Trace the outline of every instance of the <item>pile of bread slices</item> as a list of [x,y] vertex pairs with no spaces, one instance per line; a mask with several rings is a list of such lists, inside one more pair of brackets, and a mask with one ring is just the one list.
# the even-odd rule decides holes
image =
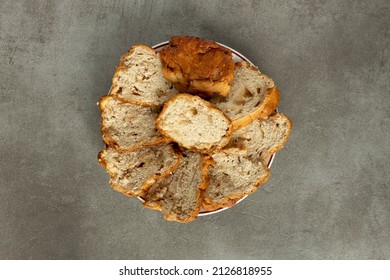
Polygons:
[[269,157],[282,148],[289,136],[292,122],[283,114],[275,112],[280,96],[279,92],[272,79],[247,62],[234,62],[231,51],[214,42],[195,37],[185,36],[171,37],[168,45],[159,51],[144,45],[135,45],[122,57],[113,78],[110,92],[100,100],[102,135],[106,147],[98,156],[99,163],[106,168],[110,176],[110,184],[116,190],[126,195],[141,198],[145,207],[162,211],[166,220],[181,222],[192,222],[201,211],[211,211],[232,206],[240,199],[252,193],[268,179],[270,173],[267,166]]

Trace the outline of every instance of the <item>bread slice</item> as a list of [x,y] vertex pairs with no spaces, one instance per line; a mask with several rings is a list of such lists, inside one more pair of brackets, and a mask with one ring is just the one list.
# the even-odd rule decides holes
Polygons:
[[202,189],[206,188],[207,184],[206,177],[206,170],[202,169],[203,155],[187,150],[183,154],[182,161],[176,170],[169,176],[161,180],[151,187],[148,192],[144,197],[144,206],[157,210],[161,210],[166,220],[184,223],[192,221],[196,218],[199,212],[201,204],[200,194]]
[[282,149],[289,137],[291,131],[292,123],[290,119],[285,115],[281,113],[276,113],[265,119],[255,120],[249,125],[241,129],[234,131],[231,140],[228,145],[228,147],[238,147],[246,150],[249,157],[254,160],[262,159],[263,164],[273,154]]
[[233,204],[239,199],[256,191],[259,186],[267,181],[270,174],[268,168],[259,161],[253,161],[249,159],[246,151],[236,148],[227,148],[215,154],[211,155],[209,159],[205,157],[205,161],[210,162],[209,173],[208,171],[209,183],[203,194],[203,200],[202,207],[209,211],[231,206]]
[[100,152],[98,156],[99,163],[104,167],[105,167],[110,175],[110,185],[116,190],[130,196],[143,196],[155,182],[167,176],[176,169],[180,162],[180,155],[178,155],[168,143],[159,145],[144,147],[138,149],[130,152],[120,152],[110,147]]
[[216,96],[209,101],[214,104],[228,116],[232,121],[233,129],[235,130],[243,127],[249,124],[253,121],[257,119],[266,117],[276,109],[280,97],[280,93],[271,78],[261,73],[258,69],[247,62],[243,61],[244,62],[236,63],[233,83],[229,95],[225,98]]
[[219,94],[225,97],[229,92],[234,75],[234,62],[232,56],[232,52],[228,49],[219,45],[215,42],[191,36],[175,36],[170,39],[169,45],[160,51],[160,56],[163,63],[163,73],[167,80],[173,83],[179,92],[183,92],[197,94],[204,96],[211,96],[215,94]]
[[134,45],[129,51],[129,52],[123,55],[112,80],[112,86],[109,94],[120,97],[126,101],[141,105],[158,107],[177,93],[177,92],[173,85],[164,78],[162,71],[162,66],[159,55],[155,50],[145,45]]
[[154,124],[159,112],[156,108],[137,105],[132,103],[124,102],[113,96],[105,96],[100,99],[99,105],[101,112],[101,131],[104,143],[115,148],[115,149],[123,151],[129,151],[134,150],[144,145],[152,145],[166,141],[165,137],[159,133]]
[[181,146],[189,149],[205,153],[208,153],[212,151],[219,150],[229,142],[232,132],[232,127],[229,119],[213,105],[199,97],[188,94],[178,94],[166,103],[163,108],[156,121],[156,127],[162,134],[176,142]]

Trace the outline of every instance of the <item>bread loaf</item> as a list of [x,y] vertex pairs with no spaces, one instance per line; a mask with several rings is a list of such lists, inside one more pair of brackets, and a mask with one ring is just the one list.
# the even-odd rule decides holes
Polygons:
[[122,98],[123,100],[141,105],[158,107],[177,93],[177,92],[173,85],[163,77],[162,66],[159,55],[156,51],[149,47],[144,45],[136,45],[131,48],[129,52],[123,55],[112,80],[112,86],[109,94]]
[[205,96],[211,96],[215,94],[226,96],[230,89],[230,84],[232,83],[234,74],[234,62],[232,58],[232,54],[230,50],[211,41],[191,36],[175,36],[170,39],[169,45],[160,51],[161,59],[163,63],[163,73],[167,80],[173,83],[179,92],[198,94]]

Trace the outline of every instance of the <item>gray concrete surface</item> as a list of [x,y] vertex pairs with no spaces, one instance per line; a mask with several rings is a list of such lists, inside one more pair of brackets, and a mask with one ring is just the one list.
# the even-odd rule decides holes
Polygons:
[[[390,84],[389,80],[390,8],[389,1],[128,1],[121,0],[95,1],[31,1],[0,0],[0,259],[390,259],[390,142]],[[279,109],[291,117],[294,123],[291,138],[284,150],[278,153],[271,169],[271,178],[262,188],[234,208],[217,215],[200,218],[195,222],[186,225],[164,222],[160,213],[143,208],[137,200],[127,198],[109,188],[107,172],[97,164],[96,155],[103,147],[100,135],[99,111],[95,103],[110,89],[110,81],[121,54],[137,43],[153,45],[178,34],[196,35],[219,41],[243,53],[276,81],[282,94]]]

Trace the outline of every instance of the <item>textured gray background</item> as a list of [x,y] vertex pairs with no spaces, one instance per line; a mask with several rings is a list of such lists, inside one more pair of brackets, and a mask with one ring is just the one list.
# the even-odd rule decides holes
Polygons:
[[[130,1],[118,0],[96,1],[31,1],[0,0],[0,259],[234,259],[390,259],[390,182],[389,178],[390,138],[389,54],[390,36],[390,1]],[[282,93],[279,109],[293,119],[293,131],[285,149],[278,153],[271,169],[271,178],[261,189],[232,209],[185,225],[165,222],[160,213],[143,208],[137,200],[127,198],[109,188],[107,172],[97,164],[96,155],[103,147],[100,133],[99,112],[96,102],[108,91],[113,73],[121,55],[135,43],[156,44],[178,34],[198,35],[221,42],[243,53],[276,81]]]

